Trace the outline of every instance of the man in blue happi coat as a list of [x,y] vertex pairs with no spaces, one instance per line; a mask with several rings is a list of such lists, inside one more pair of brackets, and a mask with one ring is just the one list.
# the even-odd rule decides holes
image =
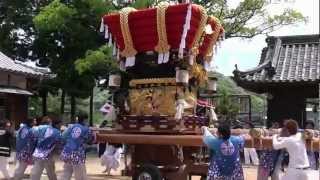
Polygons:
[[39,127],[34,128],[34,136],[36,140],[36,145],[35,150],[33,154],[34,161],[34,165],[31,172],[31,179],[34,180],[40,180],[43,171],[45,168],[49,179],[50,180],[57,180],[57,177],[55,171],[55,163],[53,158],[54,150],[62,141],[61,137],[61,133],[59,129],[58,128],[61,121],[52,117],[47,116],[42,119],[42,125],[38,126]]
[[77,123],[70,125],[63,133],[63,137],[65,144],[62,151],[61,156],[61,160],[64,161],[64,168],[63,173],[62,180],[70,180],[73,173],[76,180],[87,180],[86,168],[85,165],[86,155],[85,148],[85,144],[90,143],[94,140],[93,135],[90,129],[84,124],[88,117],[87,113],[77,116]]
[[230,126],[226,124],[222,124],[218,126],[217,136],[212,135],[210,131],[206,127],[202,127],[203,136],[203,140],[204,144],[208,147],[213,155],[211,158],[209,167],[207,180],[244,180],[243,169],[240,160],[240,150],[242,150],[244,146],[244,136],[231,136]]
[[18,163],[15,170],[14,175],[14,179],[16,180],[20,180],[23,178],[24,174],[25,171],[28,166],[33,164],[33,160],[32,155],[34,151],[35,145],[35,139],[33,135],[33,128],[32,130],[33,123],[33,119],[30,118],[25,120],[21,123],[19,130],[17,131],[16,138],[16,156]]

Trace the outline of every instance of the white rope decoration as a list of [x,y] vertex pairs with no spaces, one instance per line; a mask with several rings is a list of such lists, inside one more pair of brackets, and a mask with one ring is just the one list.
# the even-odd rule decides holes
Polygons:
[[109,36],[108,47],[111,47],[112,45],[112,35],[110,33]]
[[113,47],[112,55],[115,56],[117,55],[117,48],[115,44]]
[[128,67],[134,66],[135,62],[135,56],[137,53],[137,52],[134,47],[133,42],[131,35],[128,19],[130,12],[135,11],[136,11],[135,9],[130,7],[125,7],[127,8],[123,8],[120,12],[120,19],[121,31],[123,36],[125,47],[123,51],[121,52],[121,56],[126,57],[126,59],[125,66]]
[[187,34],[190,28],[192,11],[192,4],[190,4],[189,3],[188,8],[186,16],[186,20],[184,26],[183,33],[182,35],[180,44],[179,49],[179,55],[178,55],[181,60],[183,57],[183,53],[184,49],[186,46],[186,40]]
[[167,8],[169,5],[170,4],[166,2],[162,2],[158,5],[157,10],[157,27],[158,39],[158,43],[155,48],[155,51],[158,52],[158,64],[160,64],[168,62],[169,60],[170,45],[168,43],[166,28],[166,12]]
[[105,26],[104,25],[104,19],[103,18],[101,19],[100,30],[99,28],[100,33],[103,33],[104,31]]
[[109,37],[109,33],[108,26],[106,25],[104,26],[105,32],[105,39],[108,39]]

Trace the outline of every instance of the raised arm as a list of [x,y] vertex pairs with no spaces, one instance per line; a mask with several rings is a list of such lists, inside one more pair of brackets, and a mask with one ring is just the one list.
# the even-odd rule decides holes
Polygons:
[[213,147],[214,143],[217,138],[211,134],[207,127],[202,127],[203,135],[203,140],[204,144],[206,144],[209,148],[213,149]]
[[274,135],[272,139],[273,144],[273,148],[277,150],[280,149],[286,148],[287,146],[287,137],[279,137],[279,135]]

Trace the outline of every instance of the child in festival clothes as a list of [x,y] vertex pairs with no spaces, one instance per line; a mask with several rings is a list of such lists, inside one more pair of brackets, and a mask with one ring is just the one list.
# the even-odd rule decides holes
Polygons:
[[14,179],[16,180],[20,180],[23,178],[24,174],[25,171],[28,166],[33,164],[33,160],[32,156],[35,146],[35,139],[33,135],[33,131],[32,128],[34,121],[33,119],[26,119],[20,126],[19,130],[17,131],[16,140],[16,156],[18,163],[15,170],[14,175]]
[[54,150],[55,149],[57,145],[61,144],[61,135],[60,130],[56,128],[61,122],[60,120],[56,119],[53,120],[53,117],[45,116],[42,121],[42,125],[38,126],[34,128],[34,133],[33,133],[36,140],[36,145],[34,153],[33,151],[34,165],[31,171],[31,179],[34,180],[40,180],[44,169],[46,169],[46,170],[49,180],[57,180],[57,177],[55,171],[55,162],[53,158]]
[[11,177],[8,170],[8,159],[10,156],[11,152],[11,148],[10,141],[12,137],[12,133],[10,130],[11,125],[10,121],[2,120],[0,122],[0,170],[5,178],[8,179],[12,178]]
[[206,145],[214,155],[211,158],[208,172],[208,176],[207,180],[244,180],[244,176],[242,166],[241,164],[239,151],[244,147],[244,136],[231,136],[231,131],[229,125],[219,125],[218,129],[217,136],[213,136],[209,131],[207,127],[202,127],[203,136],[203,140]]
[[122,145],[120,144],[116,144],[114,145],[108,144],[104,153],[101,158],[101,165],[106,167],[104,173],[108,173],[106,174],[110,175],[111,170],[117,170],[120,166],[120,162],[122,150]]
[[64,161],[63,174],[61,180],[70,180],[74,172],[75,180],[88,180],[87,176],[85,164],[86,157],[85,148],[85,144],[93,142],[94,137],[90,129],[86,126],[84,124],[88,117],[87,113],[78,116],[77,120],[78,122],[69,126],[64,132],[62,136],[65,142],[63,149],[60,156],[61,160]]

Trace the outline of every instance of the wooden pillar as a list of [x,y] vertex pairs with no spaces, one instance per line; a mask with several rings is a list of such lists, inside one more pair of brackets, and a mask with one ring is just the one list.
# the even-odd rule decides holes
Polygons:
[[92,88],[90,98],[90,104],[89,109],[90,107],[89,112],[89,122],[90,126],[93,126],[93,98],[94,94],[93,91],[94,93],[94,88]]
[[62,90],[61,99],[61,100],[60,104],[61,102],[60,107],[60,112],[62,116],[63,116],[65,108],[65,93],[66,95],[65,90]]
[[8,117],[11,122],[13,127],[18,128],[21,121],[26,119],[27,117],[28,119],[28,97],[23,95],[17,95],[11,94],[9,95],[8,96],[8,105],[9,117]]
[[47,115],[47,92],[43,92],[42,95],[42,115],[45,116]]
[[75,122],[75,118],[76,104],[76,100],[74,96],[72,94],[71,98],[70,102],[71,100],[70,104],[71,102],[71,123],[74,123]]

